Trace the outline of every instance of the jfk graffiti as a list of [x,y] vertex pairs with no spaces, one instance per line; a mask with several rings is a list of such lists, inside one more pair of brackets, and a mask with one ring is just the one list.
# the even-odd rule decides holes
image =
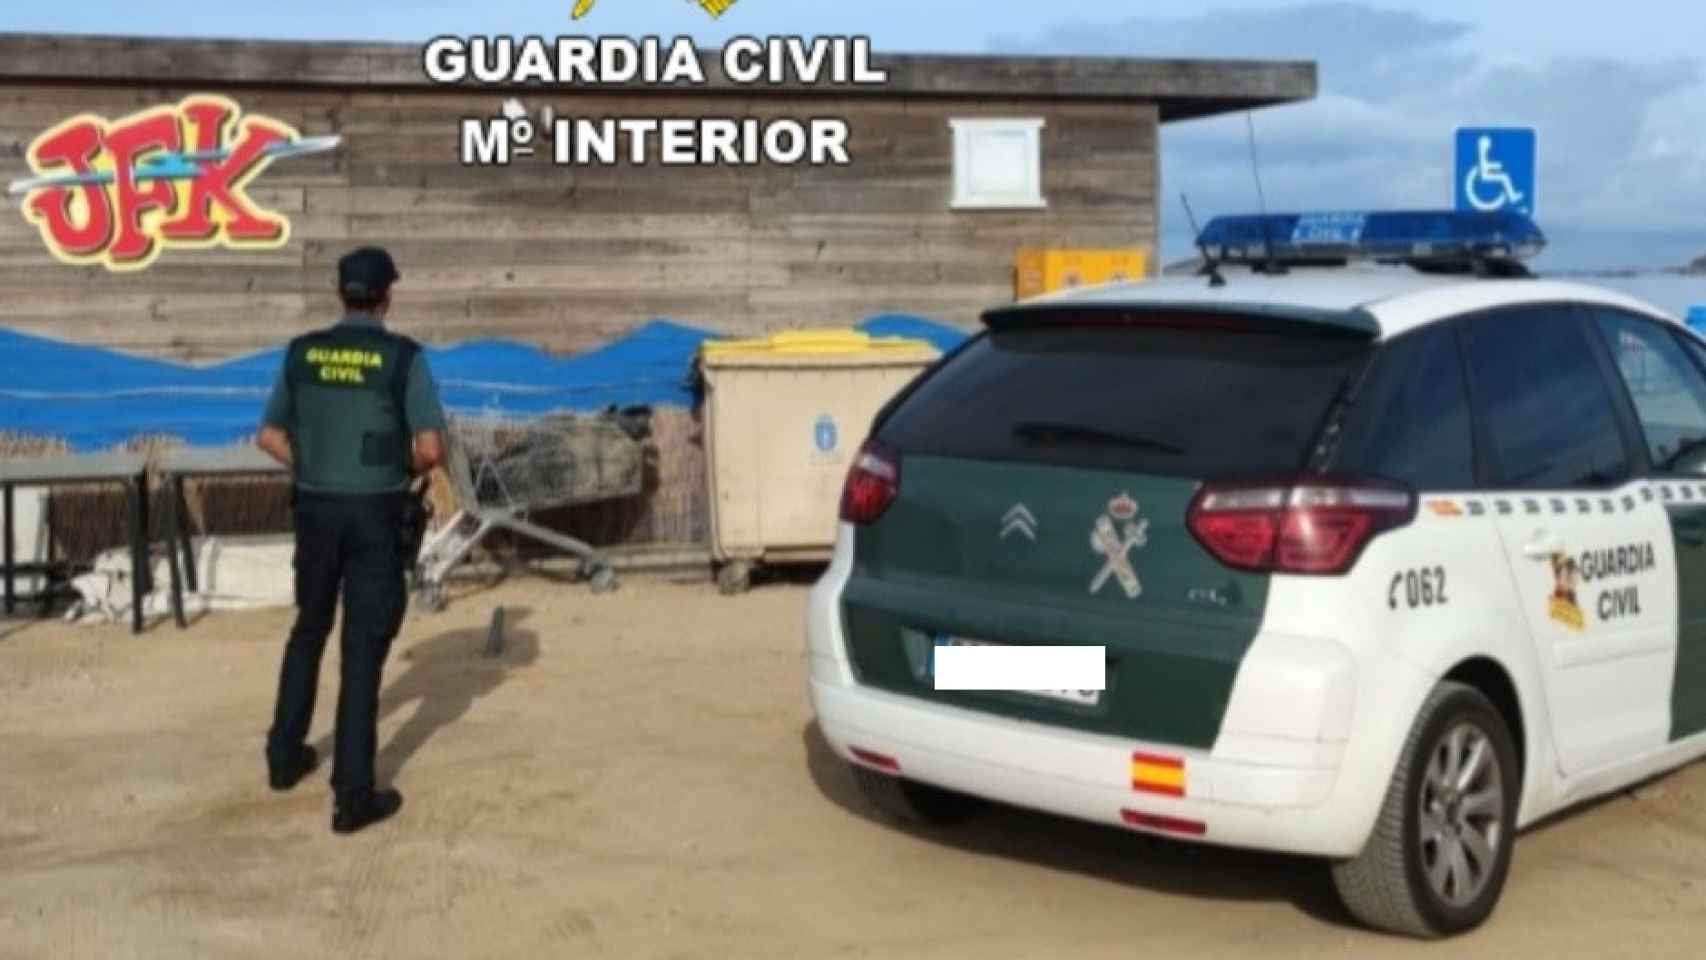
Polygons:
[[169,246],[280,247],[287,239],[290,223],[283,217],[260,208],[248,195],[245,187],[267,165],[277,145],[295,141],[298,133],[286,124],[261,116],[241,116],[237,103],[223,97],[198,94],[173,105],[145,110],[112,122],[89,114],[75,116],[43,134],[31,145],[27,160],[45,185],[31,189],[23,208],[57,258],[72,263],[101,263],[113,270],[141,270]]

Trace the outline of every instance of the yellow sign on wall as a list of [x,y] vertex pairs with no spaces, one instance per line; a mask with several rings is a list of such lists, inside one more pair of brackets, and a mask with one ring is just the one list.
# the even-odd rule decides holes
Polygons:
[[1147,277],[1148,251],[1143,248],[1103,250],[1026,248],[1019,252],[1016,264],[1016,297],[1021,300],[1063,290],[1112,282],[1141,281]]

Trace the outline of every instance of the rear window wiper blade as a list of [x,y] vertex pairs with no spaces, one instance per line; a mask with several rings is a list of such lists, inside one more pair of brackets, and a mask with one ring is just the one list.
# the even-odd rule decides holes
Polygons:
[[1026,421],[1015,424],[1012,429],[1013,436],[1032,442],[1047,442],[1053,440],[1072,441],[1120,445],[1169,454],[1180,455],[1186,453],[1185,449],[1174,444],[1150,438],[1071,423],[1040,421]]

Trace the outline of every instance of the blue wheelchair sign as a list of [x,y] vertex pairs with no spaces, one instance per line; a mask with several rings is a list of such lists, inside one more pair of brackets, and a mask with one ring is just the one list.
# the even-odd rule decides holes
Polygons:
[[1456,210],[1467,212],[1489,212],[1511,210],[1532,217],[1535,211],[1537,154],[1537,134],[1533,128],[1462,128],[1457,131],[1454,188]]

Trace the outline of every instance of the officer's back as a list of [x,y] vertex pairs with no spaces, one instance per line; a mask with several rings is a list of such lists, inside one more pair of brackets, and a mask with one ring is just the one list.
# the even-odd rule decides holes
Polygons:
[[293,339],[268,405],[258,446],[292,469],[297,620],[285,648],[275,715],[267,746],[270,784],[277,790],[290,790],[318,764],[317,753],[307,745],[324,646],[342,595],[341,678],[332,784],[335,792],[334,831],[351,832],[393,815],[402,803],[397,790],[376,790],[374,766],[378,697],[384,663],[404,613],[406,553],[404,523],[412,477],[428,472],[443,459],[445,422],[435,387],[418,344],[384,328],[398,271],[387,252],[363,247],[340,260],[338,282],[346,312],[339,324]]

